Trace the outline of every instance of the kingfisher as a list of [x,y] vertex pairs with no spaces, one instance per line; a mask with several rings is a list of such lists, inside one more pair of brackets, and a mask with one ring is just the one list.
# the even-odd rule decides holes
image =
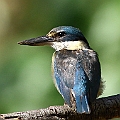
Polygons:
[[53,54],[52,59],[52,70],[54,82],[57,89],[62,96],[65,102],[69,107],[74,108],[77,113],[82,114],[90,114],[91,111],[90,106],[93,101],[100,95],[102,94],[101,75],[101,69],[99,60],[98,55],[89,45],[89,44],[84,36],[81,31],[77,28],[70,26],[58,26],[60,27],[53,28],[47,35],[29,39],[30,40],[25,40],[17,43],[21,45],[38,46],[49,45],[56,50]]

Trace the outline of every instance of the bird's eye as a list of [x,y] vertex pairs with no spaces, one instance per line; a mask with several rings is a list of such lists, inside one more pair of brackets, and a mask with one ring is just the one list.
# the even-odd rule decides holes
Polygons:
[[65,36],[66,33],[64,32],[58,32],[57,35],[58,37],[62,37]]

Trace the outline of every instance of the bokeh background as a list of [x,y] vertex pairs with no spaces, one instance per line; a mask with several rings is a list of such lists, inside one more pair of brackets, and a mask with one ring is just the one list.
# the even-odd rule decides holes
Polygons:
[[31,110],[35,109],[44,108],[53,105],[62,105],[64,101],[54,86],[51,75],[51,58],[54,51],[51,47],[47,46],[39,47],[21,46],[17,44],[17,42],[23,40],[47,34],[53,27],[64,25],[68,25],[80,28],[83,33],[89,42],[91,47],[98,52],[101,64],[102,70],[102,77],[105,82],[105,89],[102,97],[108,96],[120,93],[120,0],[103,0],[99,1],[93,0],[86,0],[82,1],[78,0],[46,0],[48,1],[40,0],[0,0],[0,113],[5,113],[19,111]]

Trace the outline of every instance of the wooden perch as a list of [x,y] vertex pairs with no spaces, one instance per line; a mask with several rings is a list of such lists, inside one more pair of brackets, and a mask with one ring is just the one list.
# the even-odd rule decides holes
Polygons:
[[119,118],[120,116],[120,94],[112,96],[97,99],[93,104],[92,102],[91,109],[91,114],[78,114],[73,110],[66,105],[62,106],[51,106],[48,108],[44,109],[34,110],[22,112],[17,112],[5,114],[1,114],[0,116],[0,120],[3,118],[4,119],[11,120],[15,119],[13,120],[106,120],[114,118]]

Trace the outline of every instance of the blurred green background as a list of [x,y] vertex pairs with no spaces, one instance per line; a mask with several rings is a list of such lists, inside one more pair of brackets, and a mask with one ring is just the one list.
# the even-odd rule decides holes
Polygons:
[[120,93],[120,29],[120,0],[102,0],[98,1],[94,0],[73,0],[46,0],[48,1],[40,0],[0,0],[0,113],[5,113],[19,111],[31,110],[35,109],[44,108],[53,105],[63,105],[63,99],[54,86],[51,75],[51,58],[54,51],[52,48],[47,46],[39,47],[21,46],[16,43],[18,42],[27,39],[47,34],[53,27],[64,25],[68,25],[80,28],[83,33],[89,42],[91,47],[98,52],[101,64],[102,70],[102,77],[105,82],[105,89],[103,95],[100,97],[112,95]]

